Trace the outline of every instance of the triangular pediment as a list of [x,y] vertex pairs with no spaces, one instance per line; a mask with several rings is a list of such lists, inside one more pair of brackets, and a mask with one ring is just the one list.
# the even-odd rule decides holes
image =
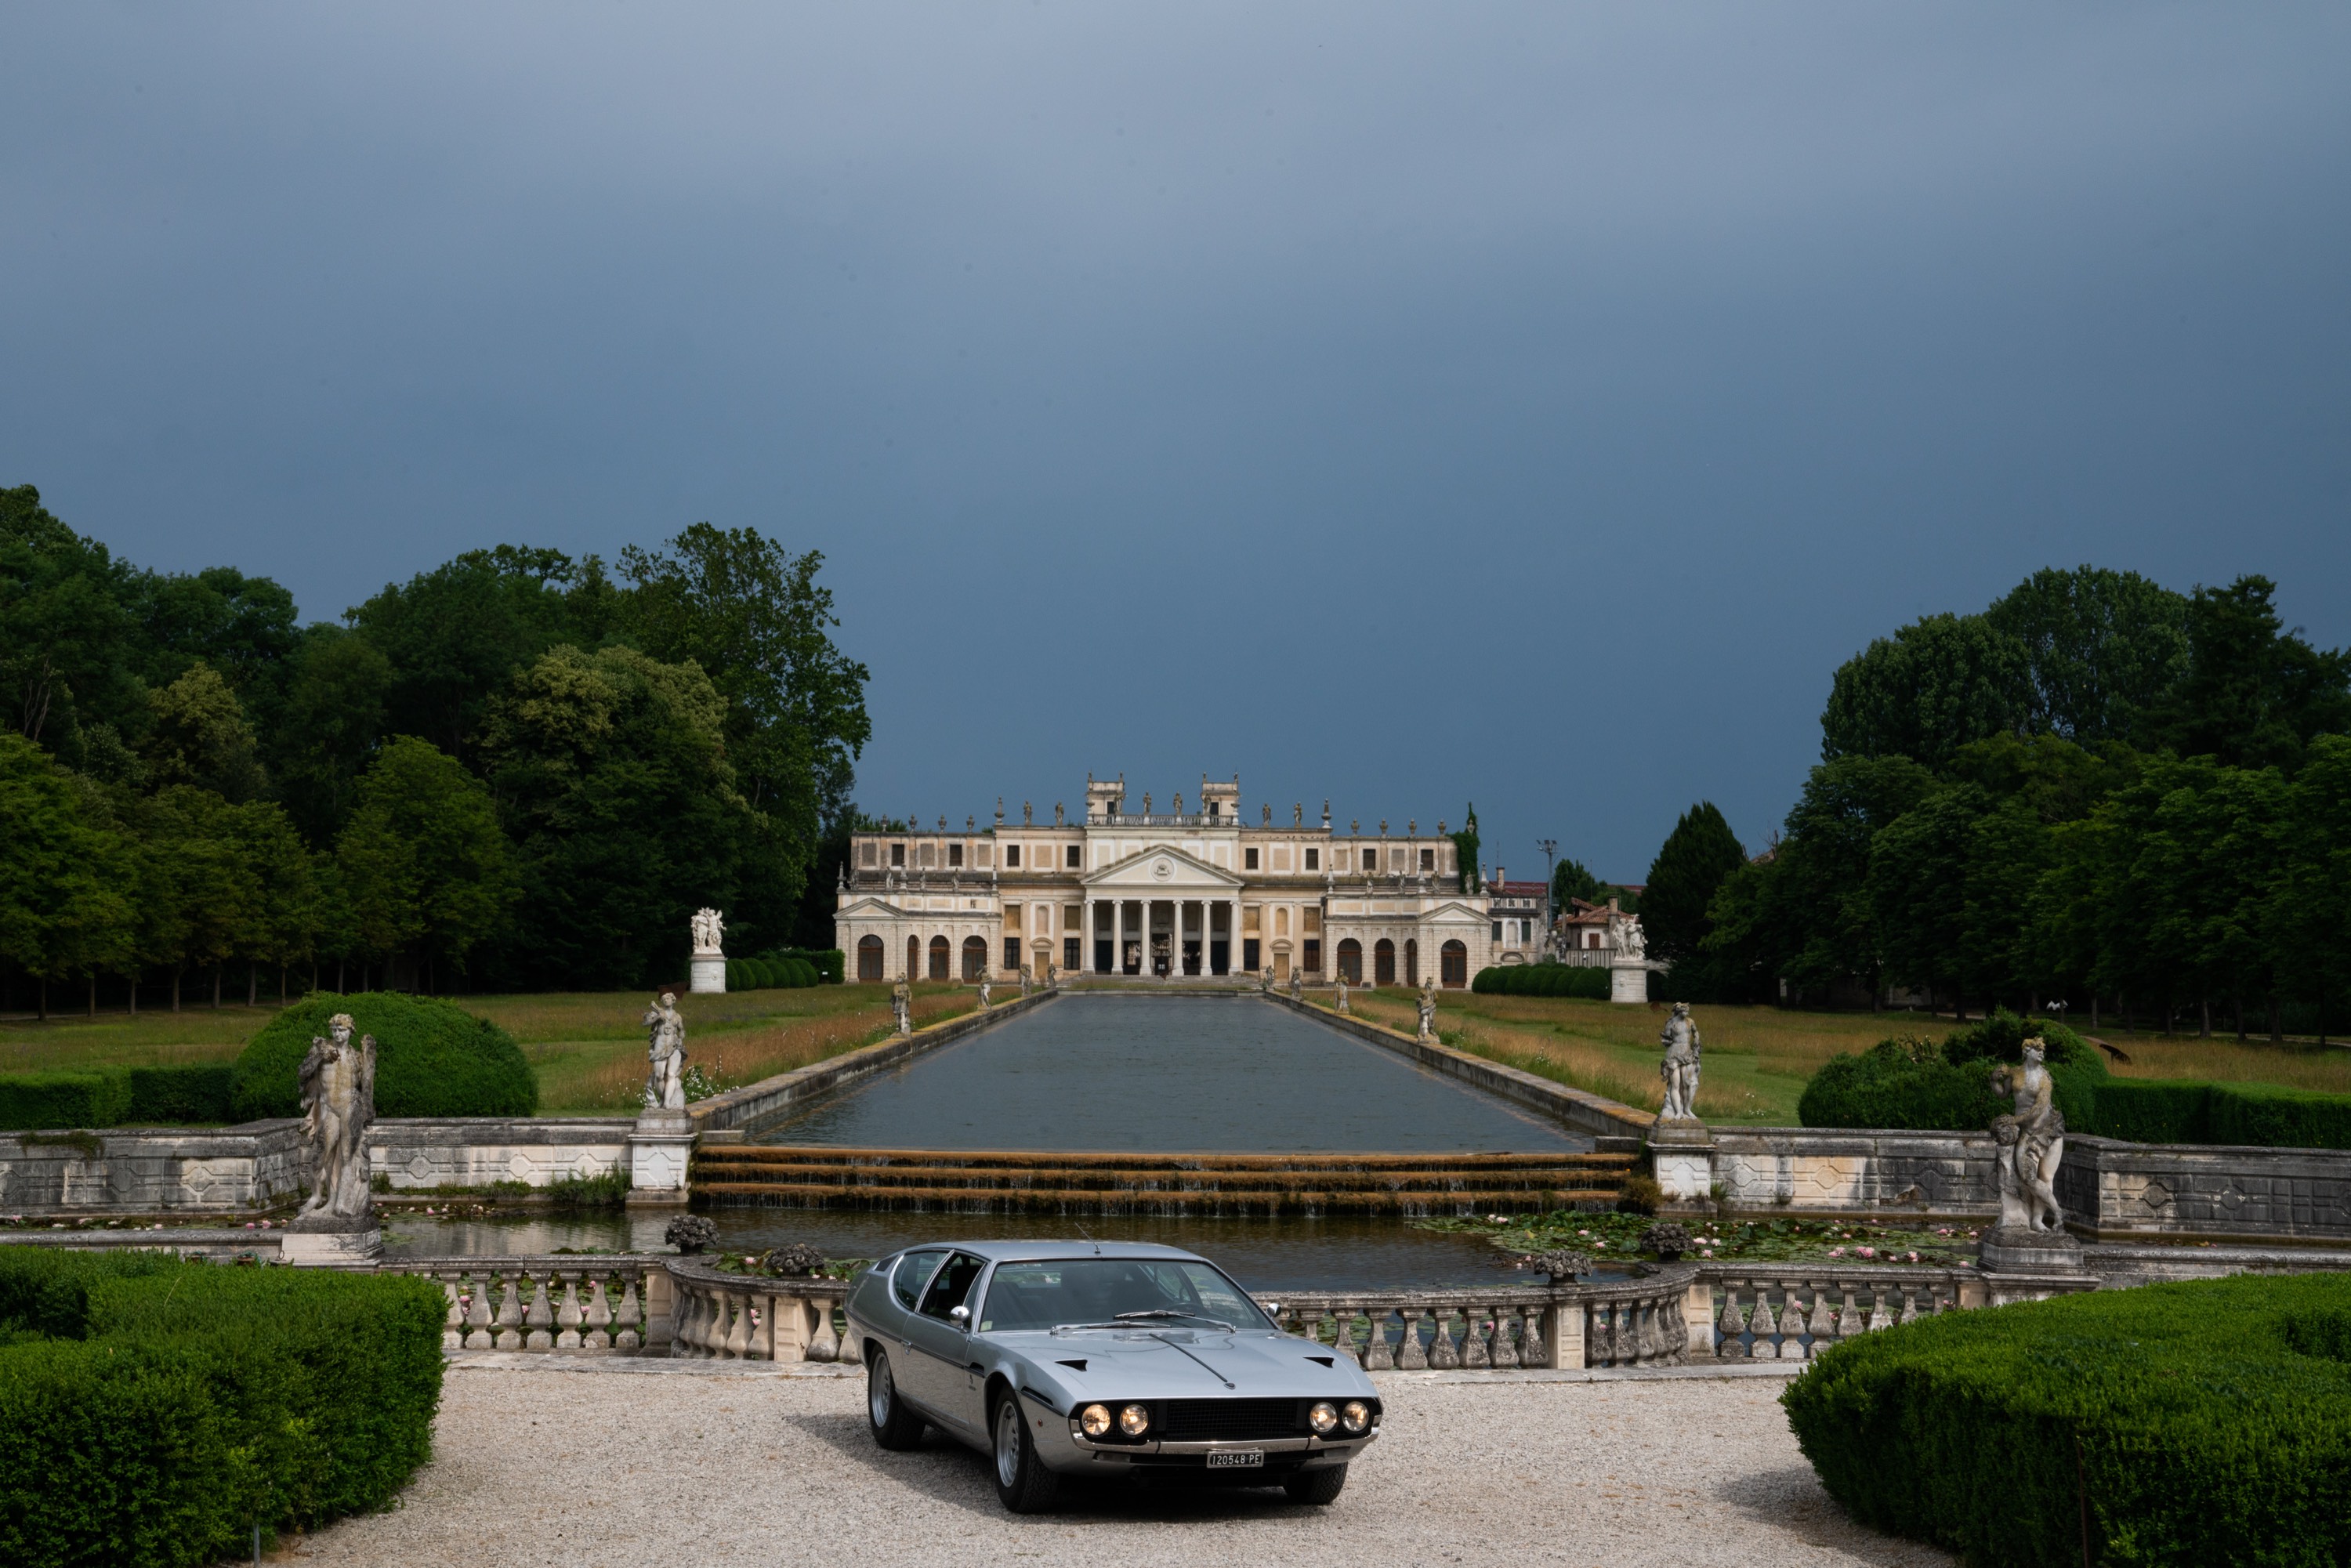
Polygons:
[[836,909],[835,919],[862,915],[896,918],[904,915],[906,912],[876,895],[864,894]]
[[1148,894],[1168,890],[1198,890],[1238,891],[1244,880],[1232,872],[1217,868],[1177,848],[1163,845],[1144,850],[1083,877],[1081,884],[1094,890]]

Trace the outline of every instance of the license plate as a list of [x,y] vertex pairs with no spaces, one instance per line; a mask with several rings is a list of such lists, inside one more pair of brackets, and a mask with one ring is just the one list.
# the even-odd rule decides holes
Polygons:
[[1210,1450],[1206,1457],[1207,1468],[1214,1469],[1231,1468],[1259,1468],[1264,1464],[1264,1449],[1235,1449],[1231,1450]]

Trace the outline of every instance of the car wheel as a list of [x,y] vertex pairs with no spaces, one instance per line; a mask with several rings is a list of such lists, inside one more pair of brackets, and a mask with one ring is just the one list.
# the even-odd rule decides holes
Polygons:
[[1057,1494],[1059,1478],[1042,1463],[1028,1433],[1018,1397],[1008,1394],[999,1396],[992,1414],[993,1474],[998,1498],[1009,1511],[1024,1514],[1040,1511],[1050,1506]]
[[1319,1506],[1328,1506],[1339,1497],[1345,1482],[1348,1466],[1340,1465],[1301,1472],[1284,1480],[1283,1489],[1290,1501]]
[[906,1450],[918,1447],[925,1425],[905,1404],[895,1388],[891,1364],[887,1354],[876,1348],[868,1365],[868,1409],[870,1428],[878,1446],[889,1450]]

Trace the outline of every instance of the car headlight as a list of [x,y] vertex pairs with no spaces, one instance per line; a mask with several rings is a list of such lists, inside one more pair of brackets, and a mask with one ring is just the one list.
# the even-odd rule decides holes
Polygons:
[[1348,1432],[1359,1434],[1366,1430],[1371,1422],[1372,1415],[1370,1408],[1363,1401],[1349,1401],[1341,1411],[1342,1423]]
[[1328,1402],[1318,1402],[1310,1408],[1309,1420],[1312,1431],[1319,1436],[1329,1435],[1338,1425],[1339,1416],[1335,1407]]
[[1085,1407],[1080,1416],[1081,1429],[1088,1437],[1096,1438],[1103,1437],[1111,1427],[1112,1415],[1105,1406],[1095,1404]]
[[1119,1426],[1122,1432],[1129,1437],[1141,1437],[1150,1427],[1150,1416],[1146,1408],[1139,1405],[1131,1404],[1123,1408],[1119,1416]]

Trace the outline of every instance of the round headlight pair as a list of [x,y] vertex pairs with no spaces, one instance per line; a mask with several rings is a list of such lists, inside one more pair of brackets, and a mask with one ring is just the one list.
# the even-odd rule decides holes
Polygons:
[[1313,1432],[1319,1436],[1326,1436],[1335,1429],[1339,1422],[1339,1414],[1335,1406],[1327,1402],[1318,1402],[1311,1406],[1309,1412],[1309,1423]]
[[1367,1429],[1372,1418],[1372,1413],[1368,1406],[1361,1401],[1350,1401],[1341,1409],[1341,1421],[1346,1431],[1352,1434],[1360,1434]]
[[[1080,1416],[1081,1428],[1089,1438],[1100,1438],[1107,1435],[1113,1424],[1113,1414],[1105,1405],[1094,1404],[1084,1407]],[[1128,1437],[1141,1437],[1148,1429],[1151,1422],[1148,1409],[1138,1404],[1130,1404],[1117,1412],[1116,1422],[1119,1428]]]

